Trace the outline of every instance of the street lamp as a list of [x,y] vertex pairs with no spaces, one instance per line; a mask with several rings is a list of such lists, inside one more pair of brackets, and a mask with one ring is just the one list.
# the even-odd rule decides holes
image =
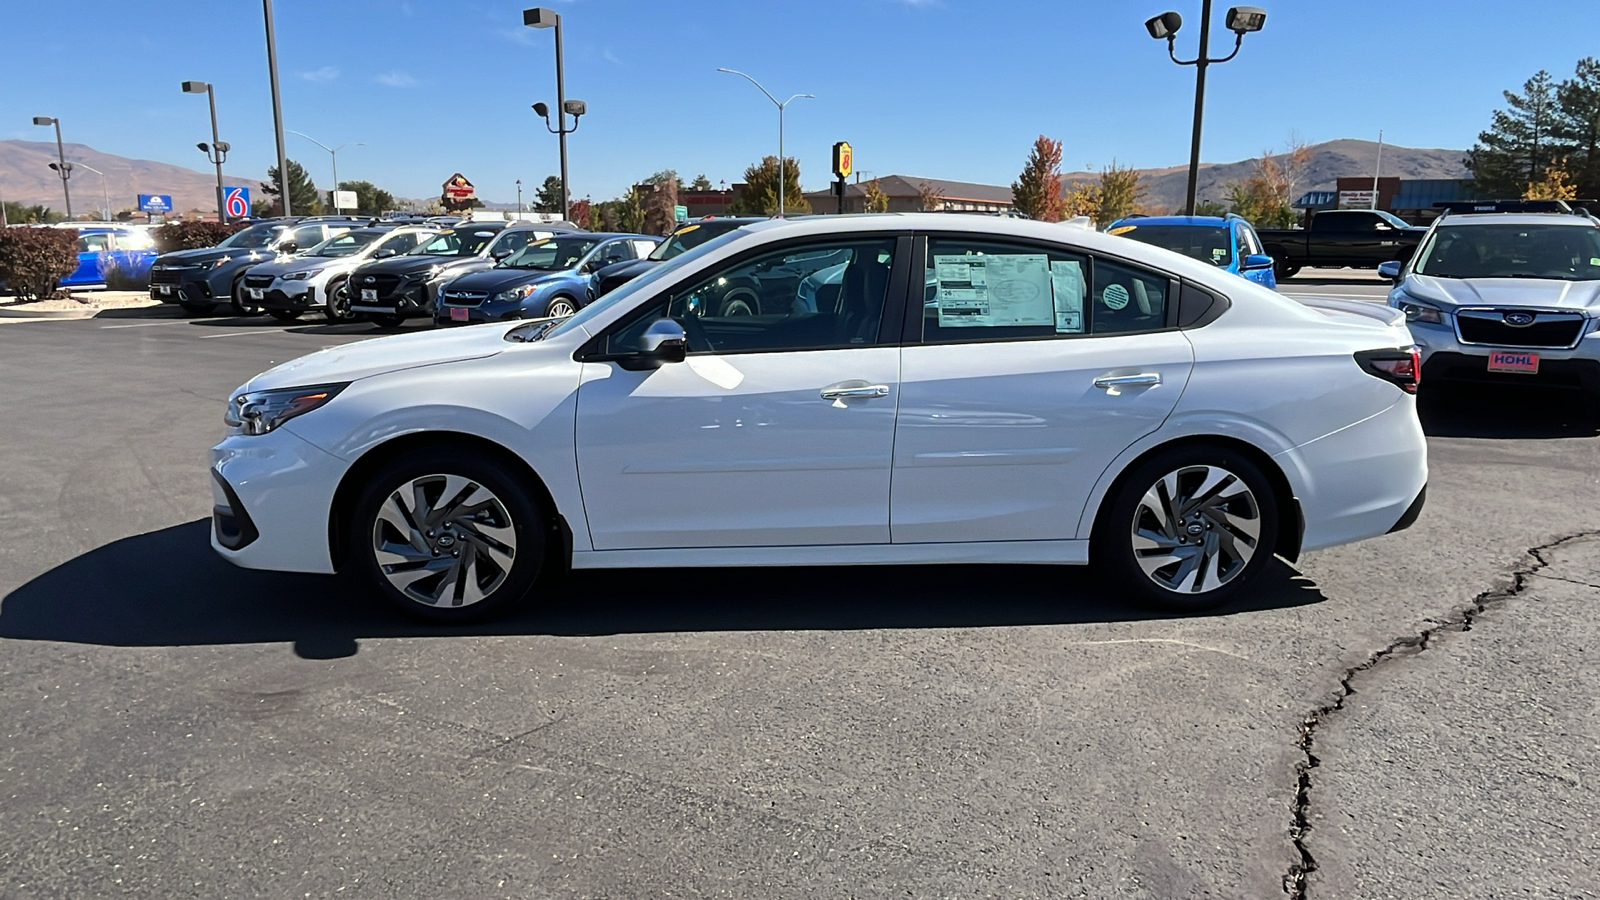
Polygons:
[[111,213],[109,199],[109,195],[104,173],[93,167],[80,162],[77,165],[100,176],[102,183],[102,188],[104,204],[104,212],[103,221],[111,222]]
[[313,142],[329,153],[332,158],[333,188],[330,195],[334,206],[335,214],[340,214],[342,210],[338,203],[339,182],[337,176],[337,168],[336,155],[338,151],[351,146],[365,146],[364,142],[347,143],[335,148],[330,148],[313,138],[301,132],[290,130],[289,133],[295,134]]
[[522,183],[520,177],[515,181],[517,192],[517,209],[519,220],[523,211],[522,194]]
[[211,144],[201,143],[197,145],[215,167],[216,177],[216,197],[218,222],[226,222],[226,217],[222,166],[231,147],[230,143],[219,140],[218,127],[213,84],[201,81],[183,81],[181,85],[182,92],[196,94],[203,93],[207,95],[210,112],[212,139]]
[[54,126],[58,153],[58,163],[50,164],[50,168],[56,171],[62,182],[66,208],[66,215],[69,222],[73,218],[68,180],[70,179],[73,166],[64,160],[64,149],[62,141],[59,118],[37,116],[32,119],[33,124],[37,126]]
[[717,71],[741,76],[752,83],[777,106],[779,114],[778,195],[778,204],[777,217],[783,217],[785,210],[785,196],[786,190],[784,146],[784,112],[787,105],[796,99],[804,98],[815,99],[814,95],[807,93],[796,94],[781,102],[779,101],[758,82],[747,74],[737,70],[719,67]]
[[282,207],[281,216],[288,217],[292,215],[290,198],[287,183],[288,177],[286,147],[281,109],[272,0],[263,0],[266,46],[279,176],[278,180],[279,200]]
[[1208,65],[1228,62],[1239,52],[1244,34],[1262,30],[1266,17],[1265,11],[1256,7],[1232,7],[1227,11],[1226,26],[1236,34],[1235,48],[1225,58],[1209,59],[1209,40],[1212,0],[1202,0],[1202,14],[1198,56],[1192,60],[1179,60],[1174,53],[1175,35],[1181,27],[1182,19],[1178,13],[1169,11],[1146,21],[1145,27],[1153,39],[1166,39],[1170,58],[1179,65],[1193,65],[1197,67],[1196,92],[1186,199],[1186,214],[1192,216],[1195,208],[1206,73]]
[[[576,130],[579,118],[586,110],[586,105],[580,101],[566,101],[564,91],[563,36],[561,15],[548,8],[531,8],[523,10],[524,26],[541,29],[554,28],[557,93],[557,127],[551,128],[547,106],[541,102],[534,104],[534,110],[546,121],[547,129],[559,135],[560,173],[562,206],[560,212],[564,219],[570,210],[570,188],[568,176],[567,134]],[[564,120],[567,113],[573,116],[573,127],[568,129]]]

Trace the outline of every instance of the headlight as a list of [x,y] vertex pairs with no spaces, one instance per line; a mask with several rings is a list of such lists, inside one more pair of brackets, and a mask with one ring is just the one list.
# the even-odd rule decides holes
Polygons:
[[214,269],[230,261],[231,257],[226,256],[221,258],[200,263],[197,267],[202,270],[207,270]]
[[339,383],[283,389],[260,391],[248,391],[234,396],[228,403],[224,416],[225,425],[241,428],[245,435],[261,435],[271,432],[284,422],[322,406],[339,393],[349,383]]
[[443,265],[434,265],[419,273],[419,277],[424,280],[430,280],[436,277],[443,271]]
[[1444,313],[1439,309],[1429,305],[1407,300],[1400,300],[1396,305],[1398,309],[1404,313],[1407,323],[1418,323],[1444,325]]
[[288,281],[307,280],[320,274],[324,269],[312,269],[291,273],[283,276],[283,280]]
[[1584,335],[1600,334],[1600,315],[1590,319],[1584,331]]
[[538,285],[528,284],[495,294],[490,298],[490,302],[508,302],[521,300],[532,294],[538,289]]

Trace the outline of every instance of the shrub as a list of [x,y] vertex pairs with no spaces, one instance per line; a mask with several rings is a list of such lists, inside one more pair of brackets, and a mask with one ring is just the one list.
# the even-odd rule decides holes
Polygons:
[[149,289],[149,280],[148,269],[142,276],[126,270],[112,262],[106,269],[104,275],[107,290],[132,291],[141,291]]
[[79,264],[76,230],[39,227],[10,227],[0,230],[0,280],[22,301],[47,299],[54,294],[61,279],[75,271]]
[[154,230],[153,238],[159,252],[168,253],[180,250],[211,247],[245,227],[245,222],[222,223],[206,221],[171,222]]

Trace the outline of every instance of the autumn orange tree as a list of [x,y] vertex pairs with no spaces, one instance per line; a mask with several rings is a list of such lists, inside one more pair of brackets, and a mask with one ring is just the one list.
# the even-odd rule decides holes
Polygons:
[[1041,134],[1036,140],[1022,172],[1012,186],[1014,208],[1033,219],[1041,221],[1058,222],[1064,218],[1064,203],[1060,170],[1062,155],[1062,143]]

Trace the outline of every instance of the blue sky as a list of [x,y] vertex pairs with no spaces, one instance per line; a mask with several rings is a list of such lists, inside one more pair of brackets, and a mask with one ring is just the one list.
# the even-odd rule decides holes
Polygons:
[[[860,170],[1000,183],[1013,181],[1034,137],[1042,132],[1065,141],[1065,165],[1177,166],[1187,160],[1194,69],[1173,66],[1141,21],[1171,7],[1188,20],[1177,41],[1180,56],[1192,56],[1198,34],[1198,0],[670,0],[566,0],[551,4],[564,15],[568,96],[587,101],[590,113],[569,141],[574,195],[608,199],[632,181],[666,167],[733,183],[756,158],[777,151],[777,111],[753,86],[716,68],[742,68],[779,95],[814,93],[789,107],[785,149],[799,159],[806,189],[825,187],[831,142],[851,140]],[[528,188],[558,170],[557,144],[528,106],[555,97],[552,33],[521,26],[522,3],[493,0],[275,0],[285,125],[331,145],[365,142],[340,153],[340,177],[373,181],[401,196],[437,196],[442,180],[459,169],[488,200],[513,200],[517,177]],[[1204,160],[1240,160],[1289,139],[1375,138],[1414,147],[1467,148],[1508,89],[1543,67],[1564,78],[1579,57],[1595,53],[1598,0],[1524,0],[1512,7],[1473,0],[1253,0],[1268,10],[1266,30],[1248,37],[1238,59],[1210,71]],[[229,173],[260,178],[275,159],[261,11],[257,0],[58,0],[52,3],[0,0],[7,55],[0,77],[0,138],[47,139],[50,131],[30,125],[32,115],[60,116],[66,138],[104,151],[205,168],[195,142],[210,137],[204,99],[179,92],[185,78],[216,83],[223,138],[234,144]],[[328,154],[291,134],[288,152],[327,187]],[[1214,56],[1229,49],[1221,1],[1215,15]]]

